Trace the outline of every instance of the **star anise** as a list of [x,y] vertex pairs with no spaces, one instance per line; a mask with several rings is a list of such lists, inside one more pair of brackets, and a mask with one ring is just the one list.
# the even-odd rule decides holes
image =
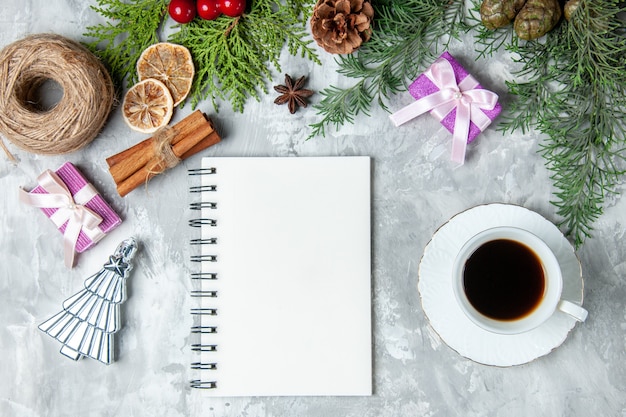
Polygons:
[[274,103],[280,105],[288,103],[288,107],[291,114],[294,114],[299,106],[303,107],[307,107],[307,103],[306,99],[315,93],[311,90],[302,88],[304,85],[306,77],[304,76],[300,77],[294,82],[292,78],[287,74],[285,74],[285,85],[280,85],[274,86],[275,91],[282,94],[275,99]]

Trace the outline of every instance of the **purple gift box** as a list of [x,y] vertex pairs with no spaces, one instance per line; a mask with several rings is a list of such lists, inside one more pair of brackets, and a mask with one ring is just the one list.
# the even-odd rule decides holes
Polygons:
[[[107,234],[121,223],[121,219],[93,186],[87,181],[79,170],[71,162],[67,162],[53,173],[49,170],[42,173],[38,179],[39,185],[28,193],[31,197],[27,195],[21,197],[23,202],[40,208],[43,213],[54,222],[61,233],[65,235],[71,217],[84,219],[91,218],[91,222],[85,219],[79,224],[80,230],[76,239],[74,248],[75,252],[81,253],[93,246]],[[57,200],[65,203],[47,206],[45,201],[37,199],[36,194],[56,194]],[[84,211],[76,215],[77,208]],[[65,193],[65,190],[70,192],[71,197]]]
[[[440,90],[426,73],[422,73],[409,87],[408,92],[417,100],[430,95]],[[488,123],[484,123],[479,127],[472,120],[470,124],[467,143],[474,140],[500,113],[502,109],[500,104],[496,103],[492,110],[480,109],[490,120]],[[454,57],[445,51],[440,57],[440,59],[445,59],[451,64],[455,77],[457,85],[460,85],[466,78],[471,76],[458,62]],[[441,114],[434,108],[431,112],[450,133],[454,133],[454,129],[457,109],[455,108],[446,114]],[[474,89],[483,89],[483,87],[474,80]]]

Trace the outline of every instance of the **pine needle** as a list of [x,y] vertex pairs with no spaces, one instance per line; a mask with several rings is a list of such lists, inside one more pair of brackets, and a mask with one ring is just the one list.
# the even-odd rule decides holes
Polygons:
[[332,124],[336,128],[346,123],[352,123],[357,116],[362,113],[368,115],[374,102],[387,110],[386,103],[391,96],[408,88],[409,83],[413,81],[427,62],[432,61],[437,51],[446,49],[449,41],[468,28],[463,21],[464,9],[464,1],[434,0],[417,0],[395,1],[388,0],[372,2],[375,12],[374,27],[371,39],[362,45],[355,54],[338,56],[339,72],[349,78],[359,79],[352,87],[340,88],[332,86],[320,92],[323,98],[315,107],[322,118],[319,122],[312,124],[309,139],[318,136],[325,136],[327,127]]
[[293,1],[282,4],[266,0],[255,0],[251,12],[234,19],[223,16],[212,22],[197,19],[187,25],[180,25],[180,31],[172,35],[170,41],[187,46],[191,52],[196,64],[196,75],[190,96],[193,108],[202,101],[210,99],[217,109],[216,99],[228,99],[235,111],[243,112],[245,102],[250,97],[260,100],[260,92],[267,93],[266,80],[271,77],[270,65],[280,72],[279,58],[284,46],[293,55],[300,55],[318,64],[322,63],[309,44],[313,41],[307,38],[303,18],[307,2],[301,1]]
[[626,118],[626,40],[623,21],[617,15],[626,11],[619,1],[603,0],[581,0],[580,5],[569,22],[565,21],[540,41],[508,44],[508,48],[518,56],[522,67],[517,76],[526,82],[511,81],[507,84],[515,99],[499,127],[504,131],[535,129],[548,136],[540,146],[556,190],[554,203],[563,219],[560,224],[578,247],[592,234],[594,222],[602,215],[605,198],[614,192],[625,172]]
[[96,39],[85,45],[94,53],[108,66],[115,83],[120,86],[126,79],[129,86],[137,82],[138,78],[135,67],[137,61],[142,51],[149,46],[159,41],[158,33],[167,11],[168,0],[137,0],[126,2],[119,0],[97,0],[98,6],[91,6],[91,8],[110,20],[105,24],[87,27],[86,37]]
[[[306,27],[306,22],[312,8],[312,0],[288,0],[284,1],[256,0],[251,3],[251,11],[235,19],[224,15],[213,21],[196,18],[190,24],[172,26],[176,31],[170,34],[167,40],[187,47],[192,54],[196,68],[196,76],[190,92],[190,99],[193,109],[203,100],[211,100],[214,107],[218,111],[218,100],[228,100],[235,111],[242,112],[248,98],[260,99],[259,93],[268,93],[267,84],[271,74],[271,66],[280,72],[279,58],[284,47],[293,55],[299,55],[316,63],[321,63],[312,47]],[[135,66],[142,50],[157,42],[164,23],[168,18],[167,11],[168,0],[98,0],[98,7],[92,8],[108,19],[107,23],[87,28],[86,36],[95,40],[86,45],[99,56],[109,67],[114,78],[120,86],[125,79],[127,88],[137,81]]]

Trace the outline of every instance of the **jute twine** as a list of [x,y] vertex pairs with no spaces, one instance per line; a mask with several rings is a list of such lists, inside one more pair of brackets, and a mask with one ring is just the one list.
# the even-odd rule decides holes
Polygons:
[[147,174],[145,180],[145,189],[148,190],[148,181],[154,176],[162,173],[166,170],[173,168],[181,162],[181,158],[176,155],[173,149],[172,141],[180,132],[173,126],[166,125],[158,129],[153,135],[153,151],[155,156],[147,168]]
[[[91,142],[101,130],[113,106],[115,95],[113,83],[106,69],[94,54],[78,43],[55,34],[35,34],[5,47],[0,53],[0,133],[20,148],[33,153],[52,155],[63,154],[75,151]],[[56,82],[62,89],[63,96],[52,108],[46,109],[39,104],[39,89],[45,83],[51,81]],[[0,144],[11,158],[10,154],[0,139]]]
[[154,167],[150,168],[151,172],[156,166],[162,167],[161,171],[172,168],[179,164],[181,160],[174,152],[172,146],[172,139],[179,134],[178,130],[172,126],[164,126],[155,132],[153,136],[154,142],[154,151],[157,161]]

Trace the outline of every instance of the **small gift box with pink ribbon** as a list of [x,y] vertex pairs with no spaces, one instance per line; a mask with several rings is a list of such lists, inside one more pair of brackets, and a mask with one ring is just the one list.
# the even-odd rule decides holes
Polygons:
[[75,253],[81,253],[93,246],[107,234],[121,223],[121,219],[75,166],[68,162],[55,171],[46,170],[37,178],[38,186],[29,192],[20,189],[19,197],[21,202],[39,208],[56,226],[63,235],[65,265],[71,268],[74,264]]
[[441,122],[453,135],[452,152],[451,159],[460,164],[464,163],[467,144],[473,141],[502,111],[496,94],[483,88],[449,53],[445,52],[423,73],[409,86],[409,93],[417,100],[390,116],[393,123],[398,126],[424,113],[429,112]]

